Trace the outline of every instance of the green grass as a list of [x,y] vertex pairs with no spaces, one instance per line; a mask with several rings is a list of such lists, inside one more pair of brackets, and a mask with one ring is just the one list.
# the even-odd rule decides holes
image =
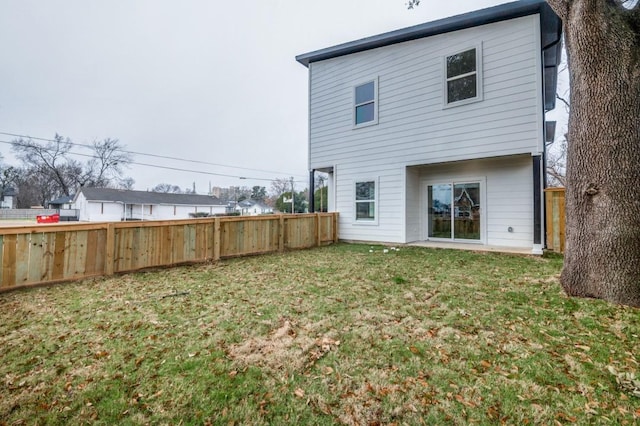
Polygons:
[[556,256],[542,258],[405,247],[385,253],[382,246],[340,244],[306,251],[227,260],[212,264],[133,274],[0,294],[0,424],[443,424],[527,424],[603,423],[634,424],[640,420],[640,401],[629,384],[638,372],[640,311],[595,300],[568,299],[562,292],[557,279],[563,260]]

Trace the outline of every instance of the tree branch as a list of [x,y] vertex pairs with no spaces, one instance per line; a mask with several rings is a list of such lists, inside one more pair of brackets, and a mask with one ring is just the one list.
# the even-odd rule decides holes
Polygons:
[[572,0],[546,0],[549,5],[561,19],[565,23],[567,19],[569,14],[570,5],[571,7]]
[[567,108],[568,110],[570,107],[570,103],[565,99],[556,93],[556,99],[560,100]]

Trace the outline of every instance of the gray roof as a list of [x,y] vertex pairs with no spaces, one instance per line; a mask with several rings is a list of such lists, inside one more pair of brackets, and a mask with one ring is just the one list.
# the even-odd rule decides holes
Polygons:
[[115,202],[129,204],[162,205],[178,205],[201,206],[222,206],[227,205],[216,197],[207,195],[187,194],[161,193],[157,192],[139,191],[105,188],[80,188],[78,194],[82,193],[88,201]]
[[15,188],[11,187],[6,187],[8,188],[5,188],[1,195],[4,196],[16,196],[17,194],[17,192]]
[[561,57],[561,37],[562,26],[561,21],[558,17],[544,0],[521,0],[471,12],[361,39],[303,54],[296,56],[298,62],[307,67],[311,63],[364,51],[431,36],[534,14],[540,14],[541,28],[541,41],[545,71],[545,109],[550,110],[555,107],[555,97],[557,78],[557,70]]
[[75,197],[74,195],[67,196],[65,195],[50,201],[49,201],[48,205],[59,205],[71,203]]

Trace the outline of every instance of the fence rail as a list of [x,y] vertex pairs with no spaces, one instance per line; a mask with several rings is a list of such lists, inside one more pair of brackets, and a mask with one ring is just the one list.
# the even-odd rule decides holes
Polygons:
[[564,252],[565,242],[565,188],[549,188],[545,190],[546,214],[546,231],[547,249],[562,253]]
[[316,213],[291,215],[270,215],[250,217],[223,217],[169,221],[86,223],[78,224],[23,226],[0,229],[0,266],[0,291],[38,284],[51,283],[139,270],[154,267],[162,267],[256,254],[314,247],[337,241],[337,213]]

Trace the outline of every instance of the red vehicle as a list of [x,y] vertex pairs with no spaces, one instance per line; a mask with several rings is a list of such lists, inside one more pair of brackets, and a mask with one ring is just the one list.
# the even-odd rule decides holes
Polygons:
[[57,212],[56,214],[50,215],[40,215],[36,216],[36,219],[37,223],[58,223],[59,221],[60,216]]

